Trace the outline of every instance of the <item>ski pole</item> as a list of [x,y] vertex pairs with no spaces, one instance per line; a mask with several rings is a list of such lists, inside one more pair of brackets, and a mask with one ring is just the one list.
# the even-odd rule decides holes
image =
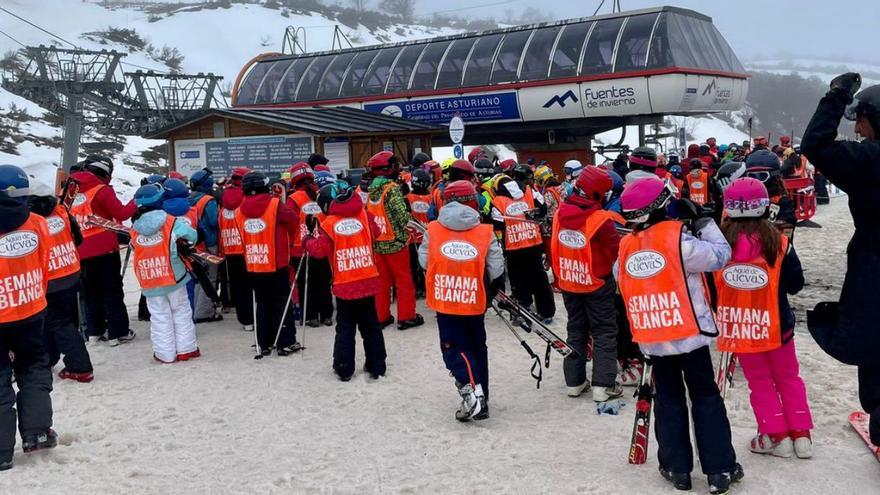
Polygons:
[[543,371],[540,358],[535,353],[516,330],[512,324],[503,315],[495,303],[493,303],[492,307],[496,314],[501,319],[533,360],[530,372],[531,376],[536,380],[536,388],[540,389],[540,385],[542,380],[542,375]]
[[263,358],[262,351],[259,342],[258,334],[257,315],[257,310],[255,290],[252,290],[252,301],[253,313],[254,335],[256,354],[254,357],[255,360],[259,360]]
[[124,278],[130,259],[131,254],[132,250],[131,241],[129,241],[123,263],[121,273],[121,277]]
[[301,324],[304,329],[306,319],[308,303],[309,283],[309,256],[307,252],[304,257],[305,261],[305,273],[303,301],[302,316],[302,322]]
[[296,287],[296,283],[301,269],[305,260],[306,260],[306,256],[301,257],[296,270],[293,282],[291,285],[291,289],[289,293],[276,335],[273,347],[277,347],[277,344],[280,337],[280,332],[283,327],[285,319],[290,307],[294,291]]

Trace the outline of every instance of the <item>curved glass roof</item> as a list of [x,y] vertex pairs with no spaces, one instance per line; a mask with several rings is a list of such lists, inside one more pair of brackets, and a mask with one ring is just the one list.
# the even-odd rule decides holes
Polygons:
[[583,76],[597,76],[674,67],[744,73],[744,68],[708,16],[671,6],[602,16],[409,42],[295,56],[267,57],[252,66],[240,86],[235,105],[277,104],[376,96],[387,94],[405,96],[407,92],[440,89],[476,87]]

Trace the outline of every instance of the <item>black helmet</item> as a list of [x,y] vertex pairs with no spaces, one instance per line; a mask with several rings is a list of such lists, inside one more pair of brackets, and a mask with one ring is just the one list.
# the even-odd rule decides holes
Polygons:
[[329,214],[329,208],[334,201],[339,202],[345,202],[352,198],[354,193],[355,189],[349,186],[347,182],[343,181],[336,181],[338,182],[326,185],[320,189],[316,201],[321,210],[325,214]]
[[733,181],[745,175],[747,168],[744,162],[729,161],[720,166],[715,176],[717,186],[722,193]]
[[493,162],[487,158],[479,158],[473,163],[475,170],[476,174],[485,177],[492,176],[495,172],[495,168]]
[[880,85],[874,85],[862,90],[855,95],[852,103],[846,107],[845,116],[848,120],[854,121],[859,117],[866,117],[876,133],[880,133]]
[[413,168],[419,168],[423,166],[423,164],[431,160],[431,157],[427,154],[423,152],[418,152],[412,157],[411,164]]
[[114,166],[112,160],[107,156],[95,154],[92,154],[87,156],[84,160],[77,165],[82,164],[82,169],[90,172],[96,175],[104,177],[112,177]]
[[269,193],[269,187],[270,181],[262,172],[251,172],[246,174],[242,180],[242,188],[245,195],[250,196],[263,193]]
[[632,168],[634,166],[638,168],[652,170],[656,169],[657,165],[657,154],[655,149],[650,147],[641,146],[634,149],[629,159],[629,163]]
[[517,181],[528,180],[533,177],[533,172],[531,168],[528,164],[518,164],[513,167],[510,173],[511,178]]
[[431,174],[424,170],[420,168],[417,169],[412,172],[412,179],[411,181],[414,188],[422,188],[426,189],[430,187],[432,183],[432,179]]

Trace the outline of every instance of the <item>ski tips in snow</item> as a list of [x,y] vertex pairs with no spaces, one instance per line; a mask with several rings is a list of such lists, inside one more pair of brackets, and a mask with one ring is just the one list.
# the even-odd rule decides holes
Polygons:
[[880,446],[874,445],[871,441],[869,431],[869,421],[870,417],[867,413],[859,411],[849,414],[849,421],[853,429],[855,430],[865,443],[870,451],[880,463]]

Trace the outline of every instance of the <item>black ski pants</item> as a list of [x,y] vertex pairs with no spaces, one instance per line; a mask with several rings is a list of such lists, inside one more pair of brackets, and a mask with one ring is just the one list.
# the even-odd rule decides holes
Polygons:
[[256,300],[256,329],[257,341],[261,351],[271,348],[274,344],[277,336],[277,347],[281,348],[289,346],[296,342],[296,333],[294,313],[294,309],[291,302],[282,325],[281,318],[288,301],[291,287],[289,269],[285,267],[274,272],[268,273],[248,273],[250,285],[255,294]]
[[541,318],[553,318],[556,310],[553,292],[543,265],[542,257],[544,252],[543,244],[537,246],[506,252],[507,264],[507,272],[509,277],[514,298],[524,307],[529,308],[534,299],[537,313]]
[[614,302],[616,287],[614,280],[610,279],[597,291],[590,293],[575,293],[563,292],[563,300],[568,316],[567,331],[568,335],[567,342],[578,354],[573,353],[566,357],[563,363],[566,385],[572,387],[580,385],[586,381],[587,345],[591,334],[593,338],[593,350],[592,385],[600,387],[611,387],[615,384],[617,373],[617,340],[618,332]]
[[[307,266],[303,266],[297,279],[298,295],[298,303],[302,309],[305,300],[304,296],[308,290],[308,297],[305,320],[322,320],[332,318],[333,312],[333,305],[331,289],[332,283],[332,273],[328,258],[317,259],[313,257],[308,257]],[[299,259],[295,259],[292,265],[295,270],[299,263]],[[306,287],[306,268],[308,268],[308,287]]]
[[423,296],[426,290],[425,277],[425,272],[419,263],[418,258],[418,249],[419,245],[413,242],[411,242],[408,247],[410,252],[410,268],[417,295],[417,297]]
[[737,460],[731,439],[731,431],[724,403],[718,389],[708,346],[703,346],[689,353],[669,356],[651,357],[655,382],[655,432],[658,444],[658,459],[661,467],[674,473],[690,473],[693,468],[693,449],[690,439],[690,421],[685,386],[690,399],[698,453],[704,475],[717,474],[732,471]]
[[82,292],[85,301],[88,336],[103,336],[106,332],[108,340],[126,336],[130,331],[128,314],[124,301],[123,283],[121,273],[122,266],[119,251],[81,260]]
[[[18,425],[18,430],[22,437],[45,432],[52,426],[52,406],[50,394],[52,390],[52,378],[49,366],[49,358],[45,349],[43,333],[44,314],[20,324],[6,325],[0,329],[0,458],[11,457],[16,442],[16,421]],[[18,394],[13,389],[12,380],[14,374]],[[14,356],[14,362],[10,358],[10,351]]]
[[880,445],[880,366],[859,366],[858,371],[859,397],[862,407],[870,416],[869,429],[873,445]]
[[487,400],[489,396],[489,380],[487,339],[485,327],[485,315],[456,315],[437,313],[437,320],[442,354],[445,365],[458,383],[463,384],[467,383],[480,384]]
[[333,355],[333,370],[342,378],[348,378],[354,374],[356,349],[355,334],[359,330],[362,338],[365,357],[365,367],[367,372],[376,375],[384,375],[386,371],[386,352],[383,333],[379,325],[374,296],[350,300],[336,298],[337,313],[336,318],[336,331]]
[[617,339],[617,344],[618,360],[625,360],[636,359],[643,360],[644,358],[639,347],[633,340],[626,309],[624,301],[620,294],[616,294],[614,300],[616,311],[616,318],[618,330]]
[[64,370],[76,373],[85,373],[93,371],[92,364],[82,336],[79,332],[76,319],[78,308],[78,301],[77,297],[78,285],[70,288],[46,294],[48,304],[44,330],[45,344],[49,357],[49,366],[53,367],[58,363],[63,353]]
[[228,274],[230,296],[235,308],[237,321],[242,325],[251,325],[254,323],[253,312],[253,305],[251,283],[246,269],[245,260],[243,255],[227,255],[225,258],[226,270]]

